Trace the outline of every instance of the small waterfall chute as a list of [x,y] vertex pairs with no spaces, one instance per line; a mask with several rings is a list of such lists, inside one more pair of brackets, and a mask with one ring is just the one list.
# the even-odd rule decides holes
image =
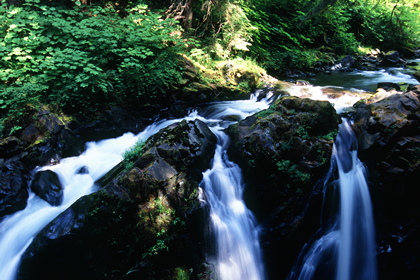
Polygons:
[[209,205],[211,225],[211,234],[215,249],[213,261],[217,271],[217,279],[224,280],[260,280],[265,279],[265,273],[259,241],[259,229],[252,213],[246,206],[243,200],[243,192],[244,186],[242,172],[238,165],[228,159],[226,152],[229,145],[229,137],[221,130],[235,121],[221,121],[227,117],[235,116],[240,120],[263,109],[267,109],[272,96],[268,94],[263,99],[253,95],[250,100],[217,103],[209,106],[202,111],[208,118],[221,120],[218,124],[210,128],[218,138],[214,157],[212,163],[212,167],[203,173],[200,201]]
[[[357,142],[349,120],[344,119],[339,129],[339,133],[334,144],[330,171],[324,183],[324,205],[332,205],[339,203],[338,212],[322,221],[322,226],[311,242],[307,243],[301,253],[297,264],[290,273],[288,279],[310,280],[315,279],[326,279],[349,280],[353,279],[370,280],[377,279],[375,248],[375,232],[372,206],[366,178],[365,166],[357,157]],[[338,200],[338,202],[328,202],[327,199]]]

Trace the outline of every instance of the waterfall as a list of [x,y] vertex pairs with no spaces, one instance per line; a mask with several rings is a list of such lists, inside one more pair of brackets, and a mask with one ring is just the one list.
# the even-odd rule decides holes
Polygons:
[[313,279],[326,279],[349,280],[353,279],[364,280],[373,280],[377,279],[375,248],[375,233],[372,206],[366,179],[366,171],[364,166],[357,156],[357,141],[351,127],[349,120],[344,118],[334,144],[330,170],[324,183],[324,209],[328,204],[332,209],[337,208],[338,212],[322,221],[322,226],[312,242],[308,242],[304,247],[297,263],[289,275],[288,279],[308,280]]
[[[269,107],[268,98],[257,100],[258,92],[248,100],[219,102],[208,105],[202,112],[205,117],[200,116],[196,110],[184,118],[171,120],[164,120],[156,122],[137,135],[127,133],[117,138],[87,143],[85,152],[79,156],[62,159],[60,164],[38,168],[33,172],[48,169],[54,171],[58,176],[63,187],[63,203],[58,206],[52,206],[31,192],[30,193],[26,208],[11,215],[4,217],[0,224],[0,274],[2,280],[15,280],[21,257],[34,238],[47,224],[73,204],[76,200],[97,190],[95,182],[103,176],[123,159],[123,153],[139,141],[145,141],[160,130],[172,124],[185,120],[199,119],[208,124],[219,139],[213,164],[213,169],[202,174],[206,178],[211,178],[208,182],[212,181],[213,187],[208,183],[204,183],[206,192],[209,198],[208,202],[212,209],[212,217],[214,222],[219,216],[220,226],[227,225],[223,234],[220,228],[217,238],[220,249],[220,267],[226,267],[221,270],[221,279],[263,279],[261,256],[258,243],[258,233],[253,216],[242,201],[242,186],[241,175],[239,167],[227,159],[226,152],[228,137],[220,130],[233,122],[222,118],[234,115],[241,119],[258,111]],[[236,272],[241,271],[250,271],[240,277]],[[81,168],[89,171],[85,174],[78,174]],[[217,178],[222,179],[217,184],[212,180]],[[232,265],[243,268],[232,269]],[[225,251],[221,250],[222,246],[226,246]],[[234,277],[227,274],[235,274]]]
[[251,280],[264,279],[264,274],[260,247],[258,241],[259,235],[255,220],[251,211],[247,209],[242,199],[243,189],[242,175],[239,166],[227,159],[226,150],[229,140],[227,135],[220,131],[213,130],[218,138],[218,142],[214,156],[212,168],[203,173],[202,187],[205,189],[206,199],[210,206],[210,215],[216,248],[216,266],[219,279],[234,280]]
[[[218,140],[211,168],[203,173],[203,179],[201,185],[202,201],[210,206],[211,231],[215,247],[214,263],[216,268],[217,279],[224,280],[255,280],[266,279],[259,240],[259,231],[252,213],[246,206],[242,198],[244,185],[241,170],[238,165],[229,160],[226,151],[229,145],[229,138],[222,130],[228,123],[222,122],[211,128]],[[260,110],[268,108],[268,99],[264,99],[259,102],[255,97],[248,101],[219,103],[206,109],[209,117],[221,119],[227,116],[236,115],[242,119]]]
[[[123,160],[123,153],[137,142],[146,140],[163,128],[180,121],[184,119],[191,120],[197,118],[197,112],[194,112],[182,119],[165,120],[157,122],[149,126],[142,132],[137,135],[131,133],[127,133],[117,138],[109,139],[96,142],[89,142],[84,153],[77,157],[64,158],[59,164],[40,168],[34,171],[44,170],[48,169],[53,171],[58,175],[64,190],[62,204],[56,207],[52,206],[31,192],[25,209],[8,216],[3,219],[0,224],[0,274],[2,280],[14,280],[20,263],[20,258],[35,237],[45,226],[82,196],[90,194],[96,190],[95,182],[120,162]],[[88,174],[78,174],[81,168],[88,169]]]

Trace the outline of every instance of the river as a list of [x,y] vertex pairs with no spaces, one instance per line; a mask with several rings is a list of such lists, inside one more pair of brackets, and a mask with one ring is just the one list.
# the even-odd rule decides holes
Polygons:
[[[244,185],[240,168],[227,157],[226,151],[230,140],[222,130],[234,122],[224,120],[226,116],[236,116],[241,119],[267,108],[272,100],[269,95],[266,99],[257,99],[257,95],[252,95],[250,100],[244,100],[214,103],[201,110],[201,115],[194,112],[183,118],[171,120],[159,120],[137,135],[127,133],[119,137],[88,143],[86,151],[79,156],[64,159],[57,165],[41,167],[33,172],[49,169],[57,173],[64,188],[64,201],[59,207],[53,207],[32,193],[29,197],[27,207],[23,210],[4,218],[0,225],[0,276],[2,280],[15,280],[20,258],[39,231],[82,196],[94,192],[97,188],[94,183],[122,160],[122,154],[139,140],[144,141],[164,127],[177,122],[199,118],[208,124],[217,137],[218,141],[211,169],[204,172],[201,186],[203,190],[202,203],[209,204],[214,239],[217,249],[213,261],[217,270],[217,278],[223,280],[253,280],[266,279],[262,253],[258,242],[259,234],[258,225],[253,215],[246,206],[242,199]],[[315,86],[306,86],[306,90],[313,99],[329,100],[334,103],[338,111],[355,103],[359,98],[341,101],[323,96],[320,89],[330,86],[348,88],[357,92],[374,90],[374,86],[379,82],[393,82],[418,83],[400,69],[367,71],[351,73],[336,73],[319,77],[315,80],[309,79]],[[342,217],[326,232],[311,245],[312,251],[320,251],[320,243],[339,248],[335,278],[340,280],[353,279],[354,271],[350,259],[363,259],[348,250],[354,246],[353,236],[342,237],[354,231],[351,226],[357,214],[348,214],[347,207],[343,204],[341,214],[345,214],[349,218]],[[335,147],[334,155],[341,178],[349,177],[341,185],[346,185],[354,176],[342,167],[347,161],[351,161],[354,168],[358,168],[356,179],[365,180],[360,171],[361,166],[354,153],[344,159],[339,159],[340,151]],[[296,275],[310,275],[297,279],[326,279],[313,277],[316,273],[299,272],[299,267],[291,273],[293,280]],[[368,186],[363,183],[356,183],[363,186],[363,201],[369,201]],[[372,229],[369,234],[362,233],[357,235],[368,235],[368,248],[373,246]],[[321,259],[309,251],[308,259],[318,263]],[[291,93],[300,94],[305,87],[291,87]],[[375,279],[376,271],[365,274],[369,276],[356,279]],[[89,172],[81,175],[76,171],[85,166]],[[343,133],[351,134],[347,127]],[[374,265],[374,260],[365,262]],[[344,233],[343,228],[351,228]],[[371,213],[369,208],[365,213]],[[368,220],[371,214],[366,214]],[[344,189],[339,192],[345,194]],[[367,222],[373,224],[373,220]],[[370,248],[368,253],[372,255]]]

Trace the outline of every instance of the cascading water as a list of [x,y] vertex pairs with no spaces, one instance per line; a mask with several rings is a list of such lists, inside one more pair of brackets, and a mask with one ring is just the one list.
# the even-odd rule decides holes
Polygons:
[[217,134],[218,142],[214,156],[212,168],[204,172],[202,185],[205,191],[206,199],[210,206],[210,216],[212,224],[212,230],[216,245],[216,266],[219,279],[227,279],[231,280],[238,279],[264,279],[264,273],[261,254],[261,250],[258,241],[259,235],[254,218],[250,210],[247,209],[242,199],[243,187],[241,169],[234,163],[228,160],[226,153],[226,149],[229,141],[228,136],[216,128],[212,130]]
[[[103,176],[123,159],[123,153],[138,141],[144,141],[161,129],[174,123],[179,122],[183,119],[176,119],[174,120],[166,120],[157,122],[151,125],[138,135],[127,133],[120,137],[101,141],[88,143],[86,151],[81,155],[77,157],[66,158],[56,165],[43,167],[36,171],[49,169],[55,172],[59,177],[64,190],[62,204],[56,207],[52,206],[37,196],[31,193],[28,200],[26,208],[12,215],[5,217],[0,224],[0,276],[2,280],[13,280],[15,279],[21,256],[30,244],[37,233],[56,217],[82,196],[92,193],[96,190],[95,182]],[[184,119],[191,120],[196,118],[196,111]],[[88,174],[78,174],[80,169],[84,167],[88,170]]]
[[[343,118],[343,122],[340,126],[338,135],[334,144],[330,171],[325,181],[324,192],[324,205],[332,205],[333,209],[338,202],[338,213],[322,221],[322,227],[316,235],[320,237],[305,245],[298,262],[289,275],[288,279],[308,280],[313,279],[327,279],[348,280],[352,279],[369,280],[377,279],[375,248],[375,233],[371,202],[366,177],[365,167],[357,157],[357,141],[351,127],[349,120]],[[334,202],[327,201],[330,197]]]
[[[201,186],[204,190],[202,201],[210,206],[210,214],[212,235],[215,245],[215,251],[214,263],[217,270],[217,278],[223,280],[257,280],[265,278],[264,268],[259,240],[259,233],[254,216],[246,207],[242,199],[244,185],[240,167],[229,160],[226,153],[229,143],[229,137],[221,130],[231,122],[223,123],[211,128],[218,139],[215,153],[211,169],[204,172]],[[206,109],[211,112],[207,117],[222,119],[227,116],[235,115],[243,118],[268,107],[268,99],[263,99],[260,103],[254,98],[248,101],[219,103]]]
[[[183,120],[193,120],[198,118],[208,124],[219,139],[212,168],[203,174],[204,178],[203,183],[212,212],[211,216],[217,230],[216,238],[219,249],[218,265],[221,279],[263,279],[263,268],[258,240],[258,231],[252,213],[247,209],[242,201],[242,181],[241,172],[238,166],[227,159],[226,150],[228,143],[228,136],[220,130],[233,122],[223,121],[223,117],[235,115],[243,118],[269,106],[267,99],[257,101],[257,96],[253,95],[250,100],[223,102],[216,103],[209,106],[204,110],[205,118],[201,117],[195,112],[184,118],[180,119],[159,121],[146,128],[143,132],[137,135],[127,133],[120,137],[101,141],[88,143],[86,151],[80,156],[63,159],[59,164],[40,168],[34,171],[50,169],[58,175],[64,190],[62,204],[56,207],[52,206],[31,192],[25,209],[8,216],[3,219],[0,224],[0,275],[2,280],[15,280],[21,257],[38,232],[79,198],[96,190],[95,182],[103,176],[123,159],[122,154],[137,142],[145,140],[163,128]],[[88,174],[78,174],[81,168],[88,170]]]

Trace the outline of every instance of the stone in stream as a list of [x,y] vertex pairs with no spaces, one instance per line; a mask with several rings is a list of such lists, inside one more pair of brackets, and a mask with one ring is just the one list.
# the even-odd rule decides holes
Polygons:
[[37,195],[41,198],[46,201],[53,206],[57,206],[61,204],[63,199],[63,188],[61,184],[57,174],[50,170],[43,170],[45,171],[40,171],[36,173],[32,182],[31,186],[31,190]]

